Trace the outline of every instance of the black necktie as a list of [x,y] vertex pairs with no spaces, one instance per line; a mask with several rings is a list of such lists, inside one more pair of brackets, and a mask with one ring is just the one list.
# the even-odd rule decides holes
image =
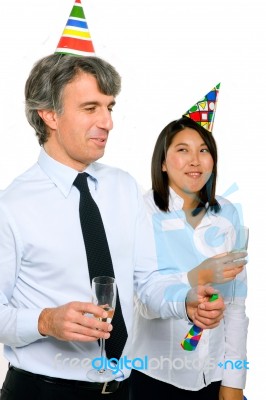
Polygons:
[[[80,197],[79,210],[81,227],[83,235],[87,258],[90,277],[90,280],[97,276],[108,276],[115,277],[111,256],[101,215],[97,205],[93,199],[89,190],[87,180],[88,173],[79,173],[76,178],[73,184],[80,192]],[[112,321],[113,329],[110,337],[106,342],[105,348],[107,357],[108,359],[113,358],[119,360],[128,336],[121,308],[119,297],[119,293],[117,293],[117,299],[115,313]]]

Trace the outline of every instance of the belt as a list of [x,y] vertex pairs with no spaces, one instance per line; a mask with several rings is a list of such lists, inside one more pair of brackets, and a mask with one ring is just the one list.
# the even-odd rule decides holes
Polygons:
[[109,382],[99,383],[95,382],[91,382],[72,380],[51,377],[43,375],[35,374],[18,368],[10,365],[9,369],[14,371],[20,374],[25,374],[23,375],[29,376],[34,379],[40,380],[44,382],[52,384],[61,385],[77,388],[81,388],[91,390],[97,390],[101,392],[101,394],[107,394],[114,393],[119,387],[119,385],[123,382],[119,382],[115,380]]

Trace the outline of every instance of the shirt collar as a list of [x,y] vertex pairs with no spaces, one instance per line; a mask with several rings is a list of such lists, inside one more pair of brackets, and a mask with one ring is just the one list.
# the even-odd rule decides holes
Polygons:
[[[169,207],[170,211],[178,211],[183,209],[184,201],[182,197],[180,197],[169,185]],[[203,217],[198,227],[202,226],[209,225],[212,223],[211,215],[217,217],[218,217],[219,214],[212,212],[211,213],[209,209]]]
[[184,203],[184,199],[181,197],[169,186],[169,205],[170,211],[177,210],[182,210]]
[[[71,188],[76,177],[78,173],[78,171],[61,163],[57,161],[51,157],[45,152],[44,148],[42,148],[38,160],[38,164],[44,172],[58,188],[66,198],[69,195]],[[93,182],[95,186],[95,189],[97,189],[98,181],[96,176],[97,176],[96,170],[94,165],[90,164],[83,172],[87,172],[90,178]]]

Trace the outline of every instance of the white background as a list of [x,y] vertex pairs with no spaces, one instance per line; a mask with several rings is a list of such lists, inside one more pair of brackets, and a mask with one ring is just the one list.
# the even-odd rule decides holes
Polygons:
[[[264,238],[265,212],[265,146],[265,99],[266,85],[265,44],[266,40],[265,25],[266,10],[262,0],[83,0],[83,6],[97,55],[112,63],[122,75],[123,87],[113,114],[115,127],[111,133],[104,162],[121,167],[133,174],[145,190],[150,187],[150,159],[155,141],[162,128],[169,122],[179,117],[215,85],[222,82],[214,127],[214,133],[219,149],[219,169],[218,194],[225,195],[233,202],[240,202],[244,211],[245,223],[250,227],[249,264],[249,295],[247,310],[250,320],[248,339],[248,359],[250,366],[245,394],[249,400],[258,400],[263,392],[264,360],[266,355],[262,325],[265,307],[263,294],[265,274]],[[0,142],[0,189],[4,189],[11,180],[35,162],[39,152],[38,143],[24,116],[23,90],[25,81],[33,64],[37,59],[54,52],[75,0],[14,0],[1,2],[0,42],[1,46],[0,79],[0,113],[1,119]],[[0,354],[0,384],[6,372],[6,363]]]

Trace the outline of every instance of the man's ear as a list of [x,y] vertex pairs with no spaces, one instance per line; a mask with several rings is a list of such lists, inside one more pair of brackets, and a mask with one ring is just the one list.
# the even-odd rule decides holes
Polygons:
[[47,110],[46,109],[42,110],[39,110],[37,111],[39,115],[47,126],[51,129],[56,130],[57,128],[57,120],[55,111],[51,110]]

